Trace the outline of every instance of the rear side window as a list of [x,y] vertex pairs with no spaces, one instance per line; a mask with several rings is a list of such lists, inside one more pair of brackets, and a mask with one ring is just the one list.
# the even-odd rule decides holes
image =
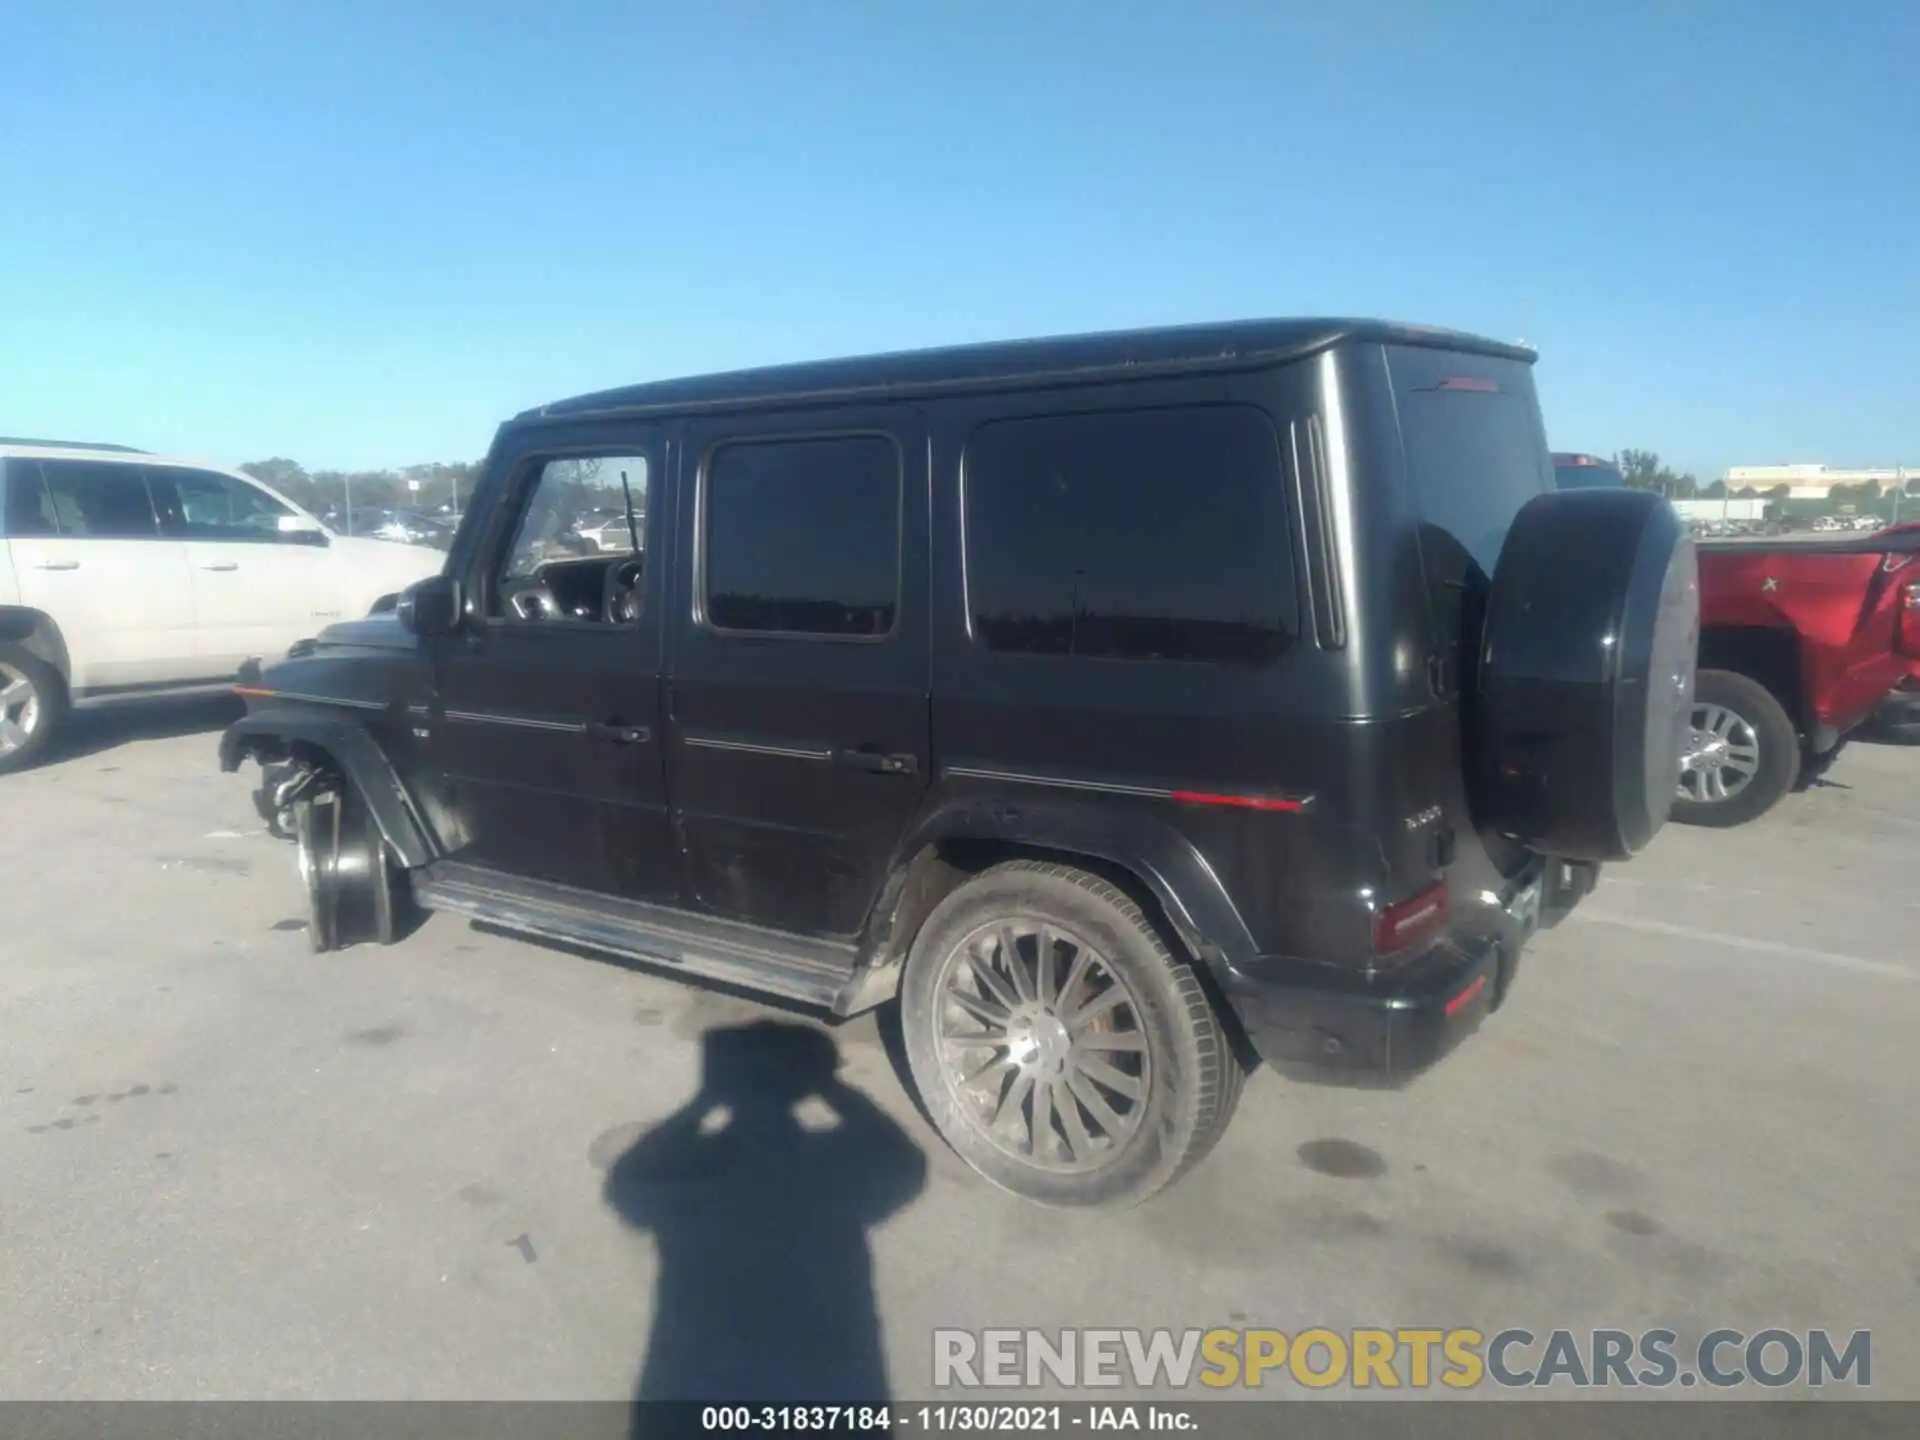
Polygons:
[[42,460],[39,464],[56,528],[61,537],[103,539],[156,539],[158,527],[144,476],[137,466],[82,461]]
[[1267,415],[1248,406],[1209,406],[1098,413],[994,422],[970,437],[964,461],[966,584],[973,635],[987,648],[1003,652],[1107,659],[1258,663],[1281,653],[1298,629],[1298,606],[1277,439]]
[[731,442],[717,447],[709,461],[704,490],[703,610],[709,625],[727,631],[848,638],[882,636],[894,630],[900,585],[901,453],[885,435],[855,435],[765,442]]

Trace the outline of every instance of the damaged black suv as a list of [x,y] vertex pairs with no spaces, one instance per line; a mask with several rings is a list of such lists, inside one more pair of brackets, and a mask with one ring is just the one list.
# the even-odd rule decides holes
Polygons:
[[1633,856],[1666,821],[1690,711],[1698,606],[1693,549],[1672,507],[1644,491],[1557,491],[1526,350],[1450,332],[1369,322],[1294,319],[917,352],[644,385],[548,404],[502,426],[442,575],[412,587],[391,613],[333,627],[243,682],[250,712],[223,737],[223,767],[263,763],[262,811],[296,839],[316,949],[396,939],[414,905],[658,964],[847,1017],[898,998],[905,1051],[928,1111],[951,1146],[992,1182],[1047,1204],[1129,1203],[1154,1192],[1203,1156],[1230,1119],[1247,1066],[1395,1083],[1434,1061],[1506,998],[1523,944],[1592,887],[1599,864]]

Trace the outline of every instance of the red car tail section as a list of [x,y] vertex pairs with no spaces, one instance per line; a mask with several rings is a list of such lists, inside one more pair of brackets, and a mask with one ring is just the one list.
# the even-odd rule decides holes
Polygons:
[[[1909,524],[1843,542],[1730,543],[1702,546],[1700,557],[1702,627],[1751,627],[1791,631],[1798,639],[1801,679],[1810,720],[1844,731],[1864,720],[1904,678],[1920,673],[1920,659],[1900,630],[1910,586],[1920,580],[1920,524]],[[1909,632],[1916,621],[1909,615],[1904,620]]]

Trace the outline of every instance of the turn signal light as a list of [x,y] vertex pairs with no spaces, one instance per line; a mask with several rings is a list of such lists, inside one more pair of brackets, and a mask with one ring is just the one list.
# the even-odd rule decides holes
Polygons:
[[1383,954],[1401,950],[1438,932],[1445,925],[1449,911],[1447,884],[1441,881],[1410,898],[1382,908],[1373,916],[1373,939],[1375,952]]

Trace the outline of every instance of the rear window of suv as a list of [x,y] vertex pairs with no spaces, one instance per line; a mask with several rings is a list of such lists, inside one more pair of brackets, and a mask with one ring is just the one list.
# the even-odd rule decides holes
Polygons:
[[1436,636],[1454,652],[1456,664],[1470,670],[1474,647],[1465,642],[1477,629],[1499,555],[1514,519],[1529,500],[1556,487],[1529,366],[1522,362],[1398,346],[1388,351],[1406,463],[1422,518],[1421,549]]
[[1523,504],[1555,486],[1530,374],[1524,363],[1403,350],[1391,355],[1406,459],[1426,525],[1464,550],[1478,568],[1490,578],[1508,530]]

